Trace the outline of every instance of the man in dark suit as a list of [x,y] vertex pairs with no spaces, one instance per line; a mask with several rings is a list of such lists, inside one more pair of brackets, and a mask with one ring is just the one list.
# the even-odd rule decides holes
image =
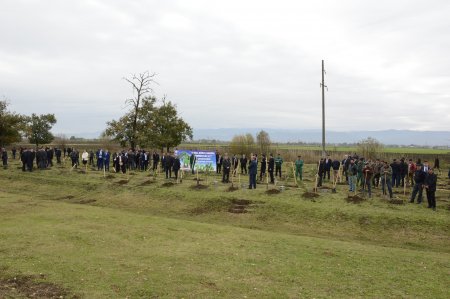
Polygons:
[[262,155],[261,164],[260,177],[260,181],[262,181],[264,177],[266,172],[267,162],[266,156],[263,153]]
[[427,199],[428,203],[428,208],[433,208],[431,209],[436,210],[436,201],[435,196],[437,181],[437,177],[433,170],[434,169],[430,167],[424,183],[424,187],[426,190]]
[[244,174],[244,173],[247,174],[247,162],[248,162],[246,157],[244,153],[240,159],[240,161],[241,173]]
[[257,166],[256,158],[257,157],[253,156],[251,157],[251,161],[248,168],[249,174],[249,189],[256,189],[256,184]]
[[270,183],[273,184],[274,184],[274,173],[275,161],[273,157],[273,154],[270,154],[268,165],[268,172],[270,176]]
[[223,170],[223,174],[222,181],[223,183],[227,183],[229,182],[229,178],[231,166],[231,162],[230,158],[229,158],[227,153],[226,152],[223,158],[222,164]]

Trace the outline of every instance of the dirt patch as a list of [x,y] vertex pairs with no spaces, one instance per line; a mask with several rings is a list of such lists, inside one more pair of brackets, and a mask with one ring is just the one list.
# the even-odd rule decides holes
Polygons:
[[238,214],[246,213],[248,212],[247,208],[252,204],[252,201],[251,200],[241,199],[231,199],[231,204],[228,210],[228,212]]
[[115,182],[115,183],[119,185],[123,185],[128,184],[129,181],[127,180],[122,180]]
[[208,188],[208,186],[207,185],[198,184],[190,186],[190,189],[193,190],[203,190]]
[[31,276],[15,276],[17,277],[5,279],[0,277],[0,298],[14,298],[18,297],[35,298],[71,298],[73,299],[80,298],[76,295],[70,294],[68,290],[54,284],[46,282],[42,282],[36,281],[36,278]]
[[155,183],[155,181],[149,180],[143,182],[139,185],[141,186],[145,186],[150,185]]
[[270,189],[264,192],[269,195],[273,195],[281,193],[281,191],[277,189]]
[[319,194],[312,192],[304,192],[302,195],[303,198],[305,198],[309,199],[319,197]]
[[75,203],[82,204],[88,204],[96,202],[96,200],[94,199],[83,199],[85,200],[81,200]]
[[55,199],[58,200],[70,200],[75,198],[76,197],[72,195],[69,195]]
[[361,197],[358,195],[348,195],[348,197],[346,199],[347,202],[352,203],[362,203],[360,202],[365,201],[365,198]]
[[111,179],[115,178],[115,176],[110,174],[109,174],[104,177],[107,179]]
[[193,181],[202,181],[204,180],[200,178],[197,180],[197,178],[194,178]]
[[239,188],[237,187],[231,186],[225,190],[228,192],[233,192],[239,190]]
[[390,204],[403,205],[405,204],[405,201],[401,199],[391,199],[388,201]]
[[172,182],[166,182],[161,185],[163,187],[173,187],[175,184]]

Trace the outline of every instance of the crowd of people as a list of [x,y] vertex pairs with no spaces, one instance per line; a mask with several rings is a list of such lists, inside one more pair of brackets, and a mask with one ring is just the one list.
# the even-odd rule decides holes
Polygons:
[[[356,192],[358,188],[372,198],[372,188],[381,188],[383,194],[393,199],[393,188],[401,188],[412,187],[410,202],[415,202],[417,195],[417,203],[422,203],[424,189],[426,194],[429,208],[436,209],[435,195],[437,182],[436,170],[440,171],[439,159],[434,160],[434,167],[430,166],[428,162],[419,160],[415,162],[411,159],[394,159],[391,163],[379,159],[367,160],[355,154],[344,155],[344,160],[332,159],[328,156],[319,160],[317,167],[317,174],[316,187],[321,187],[324,181],[331,181],[335,189],[338,180],[344,180],[348,183],[348,192]],[[160,169],[164,172],[166,179],[178,179],[181,163],[179,157],[170,152],[160,154],[155,151],[151,152],[144,150],[122,150],[111,154],[108,150],[98,149],[94,152],[85,150],[81,154],[74,148],[58,148],[42,147],[37,149],[20,147],[19,151],[14,146],[11,151],[14,160],[18,152],[22,165],[22,171],[33,171],[34,165],[42,170],[53,166],[53,160],[56,156],[56,163],[61,164],[66,158],[70,159],[72,168],[78,168],[81,164],[85,167],[89,166],[100,171],[110,171],[111,161],[114,172],[120,172],[125,173],[129,170],[145,171],[150,170],[155,171]],[[238,170],[242,174],[249,175],[249,189],[256,188],[259,163],[259,181],[274,184],[277,175],[281,180],[283,159],[279,153],[275,156],[271,153],[268,158],[264,153],[259,160],[258,154],[251,154],[249,160],[244,153],[242,156],[223,154],[216,152],[216,168],[217,174],[222,175],[222,183],[229,183],[230,175],[236,176]],[[303,180],[303,159],[299,155],[294,163],[295,179]],[[0,153],[4,169],[8,166],[8,155],[5,149],[1,148]],[[193,153],[190,158],[190,167],[193,174],[196,158]],[[450,180],[450,169],[448,175]]]
[[[330,180],[330,172],[332,176],[333,185],[336,186],[337,181],[344,178],[349,187],[349,192],[356,192],[359,187],[360,191],[367,192],[370,199],[372,196],[372,188],[381,188],[384,195],[389,194],[389,198],[393,198],[393,188],[402,188],[406,191],[406,187],[413,187],[409,202],[414,203],[417,195],[417,203],[421,204],[423,200],[423,189],[427,194],[428,208],[435,210],[436,206],[435,194],[437,186],[437,177],[435,170],[440,171],[439,158],[435,159],[434,168],[430,166],[428,161],[422,161],[419,159],[415,163],[412,159],[406,160],[404,157],[399,160],[395,159],[390,163],[379,159],[365,159],[355,154],[353,155],[345,155],[342,161],[336,159],[332,160],[329,156],[325,158],[320,159],[317,169],[317,187],[322,186],[322,182],[327,179]],[[450,179],[450,169],[449,174]]]

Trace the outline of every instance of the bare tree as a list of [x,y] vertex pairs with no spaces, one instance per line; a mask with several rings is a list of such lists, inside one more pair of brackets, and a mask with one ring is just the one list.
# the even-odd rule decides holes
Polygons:
[[270,150],[271,142],[269,135],[266,131],[262,130],[256,136],[258,148],[262,154],[268,154]]
[[131,106],[132,110],[131,124],[132,128],[131,132],[130,145],[132,149],[135,149],[137,136],[138,124],[138,116],[140,111],[141,105],[142,100],[145,95],[154,91],[151,87],[152,84],[158,84],[154,79],[156,73],[149,74],[149,71],[136,75],[135,73],[131,78],[122,78],[132,85],[134,97],[127,99],[125,103]]

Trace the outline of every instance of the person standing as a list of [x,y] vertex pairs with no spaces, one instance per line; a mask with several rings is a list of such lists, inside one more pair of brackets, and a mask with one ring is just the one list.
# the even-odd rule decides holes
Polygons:
[[270,183],[273,184],[274,184],[274,173],[275,161],[273,157],[273,154],[270,154],[268,165],[268,172],[270,176]]
[[400,181],[400,166],[397,160],[398,159],[393,159],[393,161],[390,166],[391,166],[392,170],[392,187],[399,187]]
[[373,172],[374,172],[372,167],[367,161],[363,169],[364,182],[363,186],[363,190],[366,190],[366,186],[367,188],[367,189],[369,197],[370,198],[372,197],[371,192],[371,185]]
[[165,170],[166,174],[166,179],[170,179],[172,174],[172,170],[174,163],[174,157],[173,157],[171,152],[168,152],[166,158],[166,166]]
[[383,194],[387,194],[386,191],[386,187],[387,187],[389,194],[391,200],[393,198],[392,187],[392,167],[385,161],[382,168],[381,167],[380,176],[381,174],[382,192]]
[[159,154],[155,151],[154,152],[152,156],[153,164],[152,170],[155,171],[157,170],[160,158]]
[[256,183],[257,169],[257,165],[256,158],[257,157],[253,156],[251,157],[251,161],[248,168],[249,178],[249,189],[256,189]]
[[357,171],[357,167],[354,159],[350,159],[350,162],[347,169],[348,180],[349,188],[349,192],[355,192],[356,190]]
[[260,181],[262,181],[265,176],[266,172],[267,160],[265,154],[262,154],[261,164],[260,173]]
[[439,171],[440,174],[440,162],[438,157],[436,157],[435,160],[434,164],[434,168],[433,173],[434,171],[435,170]]
[[297,160],[295,162],[295,173],[296,177],[302,180],[302,175],[304,162],[301,157],[302,156],[298,155]]
[[332,161],[332,165],[331,166],[333,170],[333,184],[337,184],[337,181],[339,177],[340,163],[340,161],[336,159]]
[[421,204],[422,202],[423,185],[425,182],[426,177],[426,173],[422,170],[422,166],[417,164],[416,169],[416,170],[414,174],[414,186],[412,194],[410,199],[410,203],[414,203],[416,195],[418,194],[418,197],[417,204]]
[[275,176],[279,175],[280,180],[281,179],[282,173],[282,168],[283,160],[279,153],[278,153],[276,158],[275,159]]
[[432,208],[435,212],[436,208],[436,201],[435,196],[437,181],[437,177],[433,170],[434,169],[430,167],[428,170],[428,175],[427,175],[424,183],[424,187],[426,190],[427,199],[428,203],[428,208]]
[[412,159],[409,159],[408,164],[408,181],[413,188],[414,184],[414,174],[417,168],[416,164],[414,163]]
[[321,187],[322,186],[322,182],[325,176],[325,167],[326,167],[325,163],[325,159],[323,158],[321,158],[319,162],[318,168],[318,172],[317,174],[318,176],[317,187]]
[[190,164],[190,168],[193,175],[195,172],[195,167],[197,160],[197,158],[193,152],[192,151],[189,162]]
[[222,155],[220,155],[217,151],[216,153],[216,162],[217,166],[216,170],[217,174],[221,174],[223,158]]
[[325,180],[326,176],[329,182],[330,180],[330,174],[332,165],[332,161],[329,155],[327,155],[327,159],[326,157],[324,164],[325,162],[325,167],[323,175],[323,179]]
[[85,150],[84,151],[82,154],[81,159],[82,157],[82,163],[84,167],[85,165],[85,168],[88,162],[89,157],[89,153]]
[[110,154],[108,150],[104,150],[106,151],[103,154],[103,163],[105,170],[105,171],[109,172],[110,158]]
[[244,174],[244,173],[247,174],[247,162],[248,162],[245,154],[244,153],[240,159],[240,161],[241,173]]
[[13,147],[12,150],[12,154],[14,161],[16,158],[16,151],[17,153],[16,147]]
[[223,170],[222,183],[227,183],[229,182],[229,178],[231,166],[231,162],[230,158],[229,158],[227,153],[225,153],[222,163]]
[[5,148],[2,148],[1,151],[1,156],[2,160],[3,168],[6,169],[8,165],[8,157],[7,152]]
[[57,164],[61,164],[61,156],[62,152],[61,154],[61,149],[57,148],[55,148],[55,155],[57,160]]
[[177,155],[174,157],[173,164],[173,169],[175,177],[175,180],[179,179],[178,178],[178,173],[181,167],[181,163],[179,157]]

